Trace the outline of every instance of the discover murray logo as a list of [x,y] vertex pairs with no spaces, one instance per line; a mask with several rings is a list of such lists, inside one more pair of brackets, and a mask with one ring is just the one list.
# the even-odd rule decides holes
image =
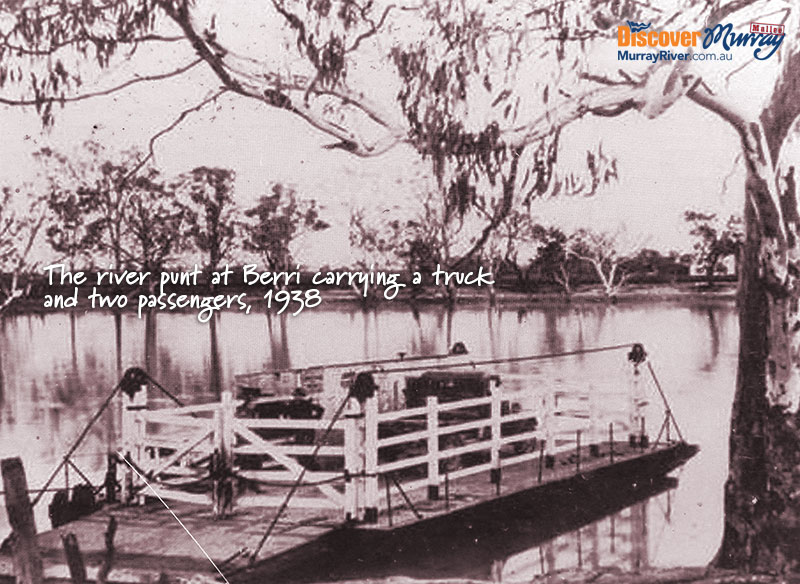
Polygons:
[[[619,26],[617,35],[618,47],[639,47],[658,48],[658,51],[618,50],[617,60],[636,61],[683,60],[733,60],[732,48],[754,47],[753,56],[758,60],[766,60],[779,49],[784,37],[783,25],[752,23],[748,32],[734,32],[732,23],[717,24],[713,27],[707,27],[702,31],[674,30],[656,30],[651,28],[651,23],[641,23],[627,20],[627,25]],[[717,53],[705,51],[713,47],[720,47],[726,51]],[[705,50],[698,51],[698,45]]]

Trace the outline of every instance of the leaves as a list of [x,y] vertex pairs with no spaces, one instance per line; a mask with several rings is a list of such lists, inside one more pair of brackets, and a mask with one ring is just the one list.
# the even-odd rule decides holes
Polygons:
[[206,268],[211,271],[216,270],[220,263],[229,257],[235,246],[237,215],[233,195],[235,174],[232,170],[221,168],[198,167],[180,177],[175,187],[178,193],[179,203],[183,209],[187,236],[197,249],[207,254]]
[[257,204],[243,213],[250,220],[243,224],[244,236],[244,248],[261,256],[272,271],[284,271],[290,269],[292,258],[290,244],[297,238],[306,233],[327,229],[330,225],[319,217],[319,208],[314,200],[308,201],[300,199],[294,189],[279,183],[274,183],[271,188],[272,194],[261,196]]

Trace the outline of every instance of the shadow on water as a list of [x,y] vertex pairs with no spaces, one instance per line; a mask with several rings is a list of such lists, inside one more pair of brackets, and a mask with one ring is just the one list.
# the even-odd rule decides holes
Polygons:
[[[644,507],[649,499],[675,488],[678,480],[664,477],[652,482],[634,487],[628,483],[609,485],[605,488],[591,490],[576,497],[544,502],[532,497],[529,504],[516,504],[499,512],[456,524],[449,521],[425,522],[388,532],[346,529],[335,531],[292,551],[264,561],[251,571],[234,575],[229,579],[234,583],[274,581],[287,582],[304,582],[373,579],[401,576],[425,578],[486,579],[535,553],[538,546],[542,574],[552,571],[557,562],[562,568],[563,558],[556,562],[559,551],[552,543],[553,539],[610,517],[612,524],[611,558],[602,558],[595,539],[593,551],[587,554],[587,564],[596,566],[623,563],[643,567],[647,566],[646,542],[637,541],[632,526],[628,538],[621,537],[617,545],[623,555],[614,554],[613,515],[631,506],[631,521],[646,515]],[[579,536],[577,558],[581,557]],[[583,564],[579,558],[573,568]]]

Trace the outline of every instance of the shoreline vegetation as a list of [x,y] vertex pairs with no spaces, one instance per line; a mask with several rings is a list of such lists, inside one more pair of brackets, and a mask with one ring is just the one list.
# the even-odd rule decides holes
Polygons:
[[[358,305],[365,309],[389,309],[399,307],[415,309],[424,306],[439,305],[450,306],[495,305],[515,308],[593,304],[620,304],[650,302],[665,302],[685,300],[710,301],[736,301],[736,282],[727,278],[709,286],[705,279],[685,282],[629,284],[611,297],[605,294],[601,286],[592,284],[579,286],[568,295],[551,287],[543,286],[533,290],[521,290],[517,287],[485,288],[464,286],[449,291],[432,286],[403,290],[392,300],[384,299],[380,289],[372,289],[367,297],[351,289],[321,286],[317,287],[323,300],[316,308],[328,305]],[[49,286],[45,283],[32,287],[29,294],[16,300],[2,314],[54,313],[74,310],[113,311],[113,308],[92,307],[88,298],[93,286],[77,286],[77,303],[73,306],[45,307],[45,295],[73,297],[75,288],[64,286]],[[262,313],[268,310],[263,295],[272,288],[238,285],[222,286],[214,290],[209,286],[199,285],[195,287],[165,286],[165,293],[196,295],[204,297],[245,293],[255,312]],[[129,302],[121,312],[137,311],[137,296],[152,294],[148,289],[126,288],[112,291],[128,296]],[[162,312],[187,313],[195,310],[189,307],[172,310],[158,310]],[[97,292],[111,294],[111,287],[100,287]],[[288,288],[300,290],[311,289],[305,286]],[[270,312],[277,312],[277,307],[273,306]]]

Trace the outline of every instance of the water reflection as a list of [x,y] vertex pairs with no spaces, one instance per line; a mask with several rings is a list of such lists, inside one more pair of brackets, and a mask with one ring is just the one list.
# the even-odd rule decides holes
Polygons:
[[668,478],[636,489],[620,485],[597,492],[580,493],[592,504],[575,504],[575,500],[552,504],[534,500],[528,504],[493,508],[493,513],[482,515],[478,524],[466,516],[460,521],[402,528],[389,534],[344,532],[332,535],[300,552],[273,562],[267,561],[242,581],[268,581],[297,582],[382,579],[398,575],[420,578],[488,580],[507,583],[528,582],[535,576],[580,569],[605,569],[639,571],[651,565],[651,556],[658,551],[670,521],[668,510],[676,481]]
[[[670,521],[656,519],[655,506],[665,507],[664,494],[648,502],[643,528],[648,541],[636,560],[659,566],[704,564],[713,556],[721,533],[722,491],[726,470],[730,406],[734,387],[737,326],[733,304],[664,303],[645,305],[528,306],[491,309],[484,307],[421,307],[416,313],[398,304],[367,312],[354,305],[308,311],[298,316],[224,313],[204,325],[188,314],[158,313],[138,319],[135,314],[87,313],[7,316],[0,321],[0,456],[22,455],[31,485],[41,484],[127,367],[146,365],[155,378],[186,401],[210,400],[238,374],[249,371],[408,354],[444,353],[455,341],[462,341],[477,358],[549,353],[636,341],[644,342],[673,401],[673,410],[685,434],[703,450],[683,468],[679,485],[669,499]],[[479,566],[484,579],[494,572],[532,575],[540,564],[559,566],[568,561],[592,565],[595,534],[599,540],[599,561],[607,561],[623,543],[617,536],[632,510],[627,509],[603,519],[596,518],[560,537],[569,540],[567,548],[554,537],[558,529],[536,544],[519,533],[498,535],[494,555]],[[505,389],[524,393],[531,385],[561,389],[593,387],[609,395],[623,387],[629,370],[622,353],[509,365],[504,372],[529,374],[531,381],[510,380]],[[94,428],[76,456],[79,467],[94,478],[102,475],[105,454],[119,425],[111,412]],[[39,505],[36,517],[46,526],[46,505]],[[661,408],[654,401],[651,425],[656,425]],[[5,516],[0,517],[0,539],[7,533]]]

